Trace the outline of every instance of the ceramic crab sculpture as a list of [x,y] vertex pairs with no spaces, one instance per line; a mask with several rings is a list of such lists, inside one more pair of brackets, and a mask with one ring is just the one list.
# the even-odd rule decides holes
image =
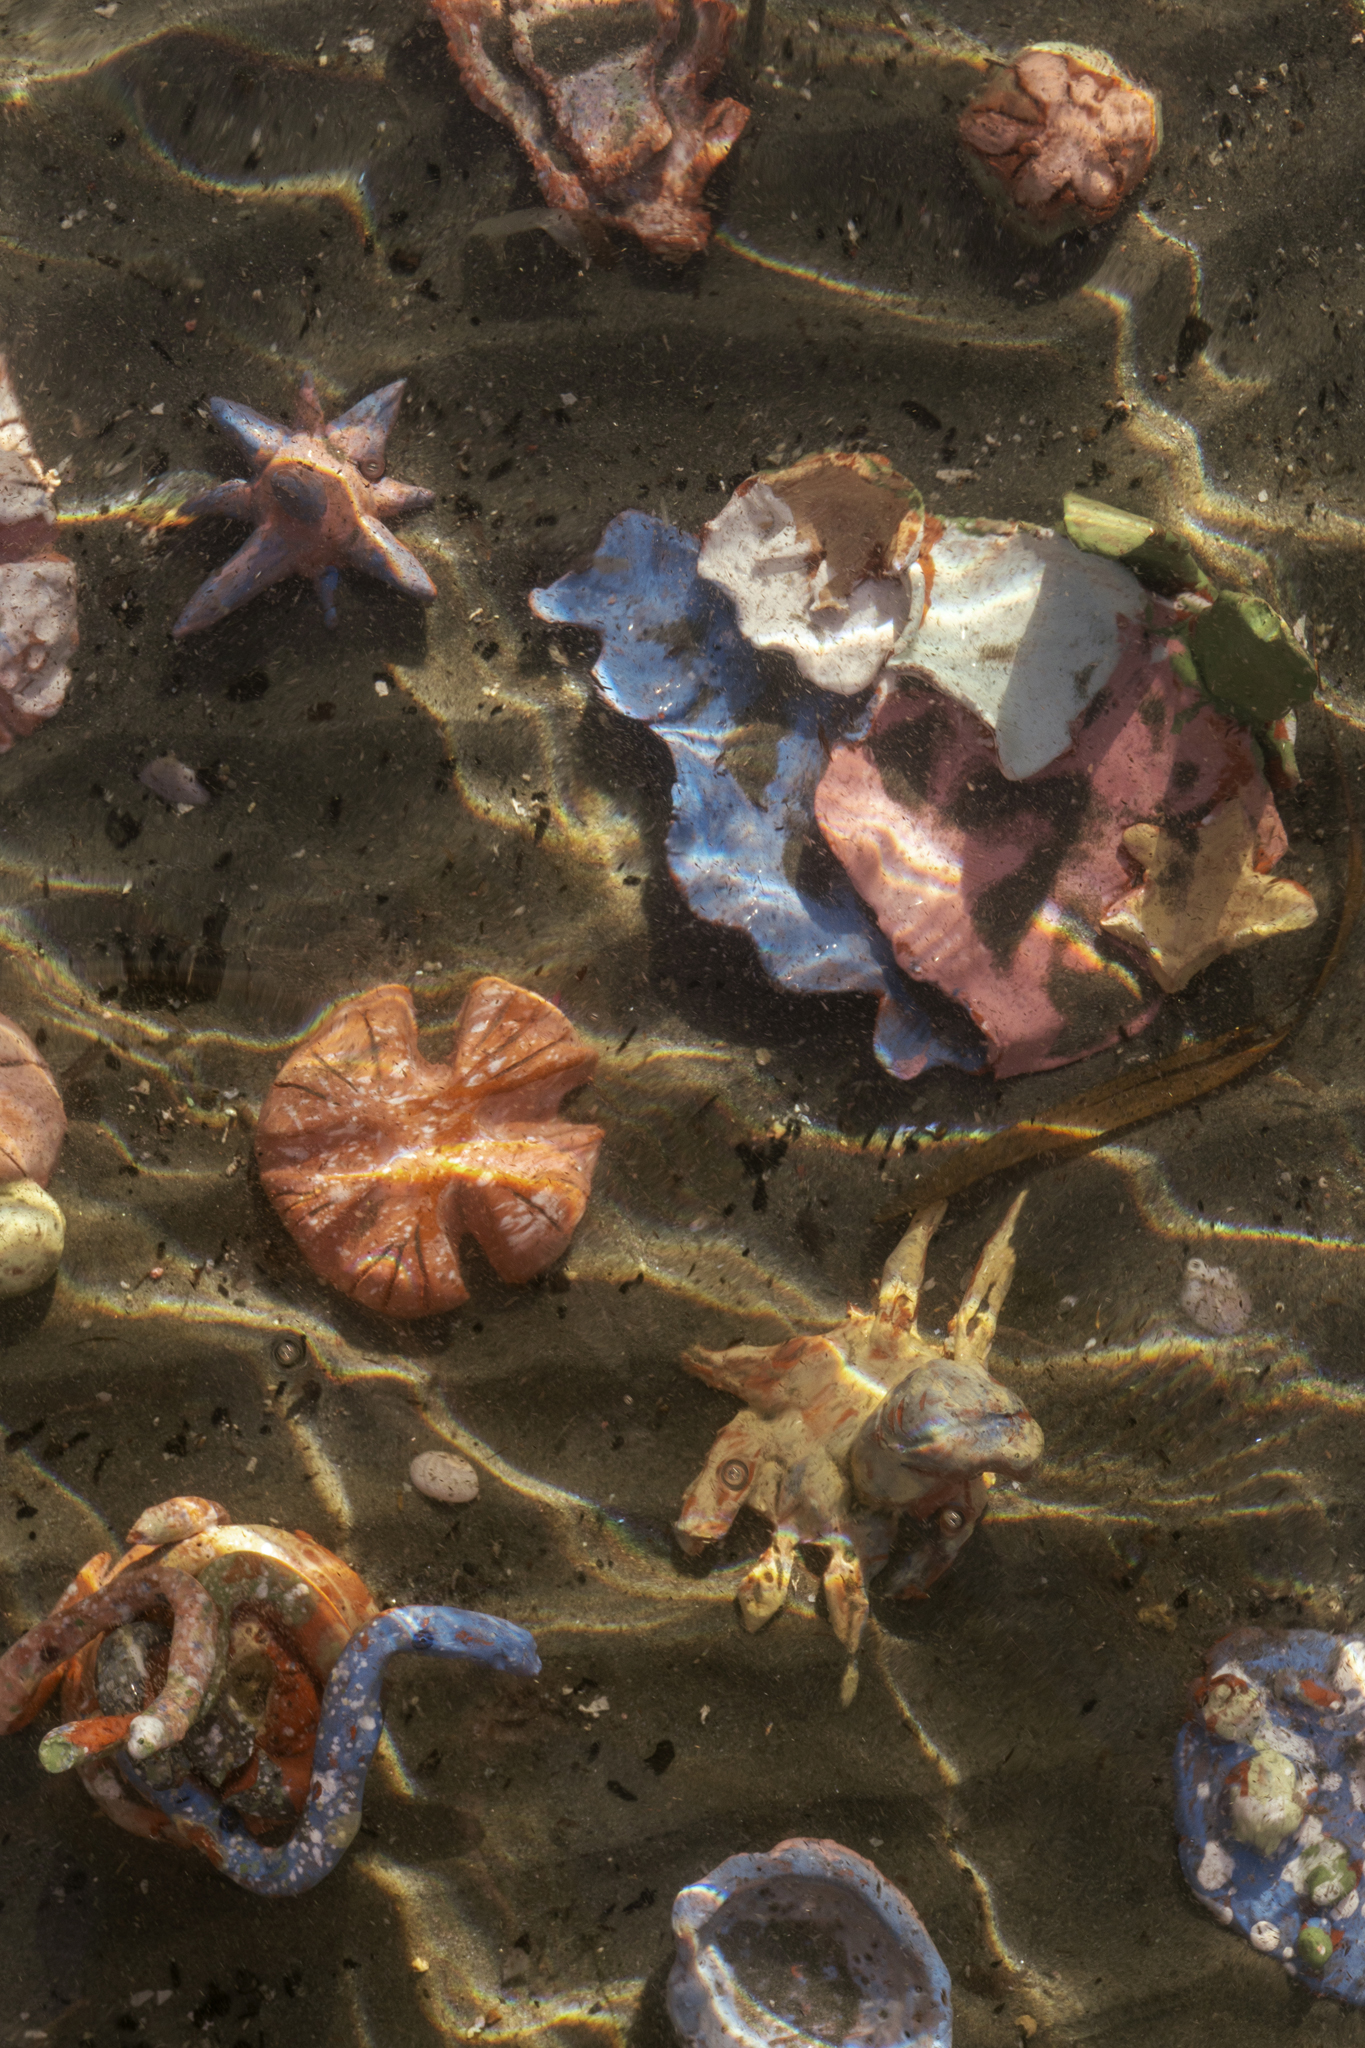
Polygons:
[[26,1726],[60,1684],[65,1721],[42,1738],[40,1760],[52,1773],[74,1768],[98,1805],[127,1831],[200,1851],[233,1882],[253,1892],[277,1896],[305,1892],[330,1873],[359,1828],[365,1777],[383,1728],[380,1691],[385,1665],[396,1652],[474,1660],[531,1677],[540,1669],[532,1637],[513,1623],[441,1606],[379,1610],[359,1576],[305,1533],[231,1522],[226,1508],[199,1497],[177,1497],[146,1511],[132,1528],[123,1558],[100,1553],[82,1568],[53,1611],[0,1657],[0,1734]]
[[946,1210],[942,1202],[919,1211],[883,1269],[877,1309],[869,1313],[852,1308],[845,1322],[818,1336],[796,1336],[775,1347],[739,1346],[684,1355],[687,1370],[748,1403],[719,1433],[674,1525],[683,1550],[694,1556],[724,1536],[746,1504],[773,1525],[773,1541],[743,1578],[737,1596],[742,1623],[752,1632],[776,1615],[787,1599],[799,1545],[810,1544],[829,1551],[822,1578],[829,1620],[848,1657],[840,1697],[846,1706],[856,1694],[858,1646],[869,1614],[868,1582],[885,1571],[884,1590],[899,1598],[921,1597],[955,1560],[984,1512],[994,1475],[1026,1476],[1042,1455],[1043,1433],[1013,1393],[992,1377],[987,1365],[1000,1310],[1015,1271],[1011,1235],[1024,1197],[1018,1197],[986,1247],[944,1341],[921,1333],[916,1320],[928,1245]]

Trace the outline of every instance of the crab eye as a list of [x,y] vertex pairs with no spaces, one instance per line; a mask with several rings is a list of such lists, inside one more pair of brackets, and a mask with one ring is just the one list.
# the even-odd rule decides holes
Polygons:
[[720,1478],[728,1489],[737,1490],[747,1485],[750,1475],[750,1466],[741,1459],[729,1459],[720,1467]]
[[383,472],[383,462],[378,458],[372,456],[363,458],[358,465],[363,476],[371,482],[378,480]]
[[943,1510],[938,1518],[939,1526],[942,1532],[947,1535],[955,1534],[963,1528],[965,1521],[965,1517],[959,1509],[950,1507]]

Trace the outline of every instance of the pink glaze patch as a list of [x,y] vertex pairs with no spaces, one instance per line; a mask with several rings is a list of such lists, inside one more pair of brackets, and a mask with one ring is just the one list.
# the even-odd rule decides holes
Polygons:
[[1134,823],[1194,824],[1216,804],[1237,798],[1256,832],[1256,867],[1267,872],[1286,849],[1284,831],[1248,733],[1214,711],[1172,675],[1164,641],[1150,642],[1134,627],[1115,676],[1076,723],[1074,745],[1044,770],[1020,782],[1004,778],[990,733],[974,713],[930,687],[911,682],[883,705],[865,742],[835,748],[815,796],[816,816],[823,834],[890,940],[901,968],[963,1004],[987,1039],[994,1071],[1002,1077],[1059,1066],[1111,1045],[1151,1021],[1161,998],[1137,957],[1099,930],[1100,920],[1136,879],[1120,841]]

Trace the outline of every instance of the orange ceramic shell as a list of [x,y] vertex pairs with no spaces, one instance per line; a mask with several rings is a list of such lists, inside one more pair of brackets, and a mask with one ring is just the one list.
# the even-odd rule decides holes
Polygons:
[[313,1269],[360,1303],[396,1317],[418,1317],[454,1308],[469,1297],[457,1254],[462,1237],[473,1235],[501,1279],[523,1284],[563,1253],[586,1207],[602,1131],[555,1116],[563,1095],[590,1079],[596,1060],[555,1005],[497,977],[476,981],[456,1021],[456,1046],[447,1062],[430,1063],[419,1054],[412,994],[403,986],[382,986],[342,1002],[286,1062],[262,1105],[255,1142],[262,1183]]

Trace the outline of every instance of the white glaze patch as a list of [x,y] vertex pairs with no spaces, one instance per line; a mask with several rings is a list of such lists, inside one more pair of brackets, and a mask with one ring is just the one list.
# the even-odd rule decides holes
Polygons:
[[923,672],[946,694],[971,707],[993,731],[1004,775],[1018,780],[1038,771],[1071,747],[1073,722],[1110,679],[1123,654],[1119,617],[1141,621],[1149,599],[1131,573],[1058,537],[1020,532],[980,535],[949,528],[933,545],[929,606],[917,631],[911,624],[896,645],[891,666]]
[[799,535],[791,508],[760,480],[734,496],[707,528],[697,567],[700,576],[721,586],[734,601],[740,630],[755,647],[787,650],[803,677],[836,694],[851,695],[869,686],[885,663],[909,615],[910,599],[901,576],[870,577],[854,585],[845,603],[827,597],[828,569]]
[[1234,1866],[1231,1857],[1221,1843],[1211,1838],[1206,1845],[1196,1876],[1196,1882],[1201,1889],[1211,1893],[1223,1889],[1232,1882]]

